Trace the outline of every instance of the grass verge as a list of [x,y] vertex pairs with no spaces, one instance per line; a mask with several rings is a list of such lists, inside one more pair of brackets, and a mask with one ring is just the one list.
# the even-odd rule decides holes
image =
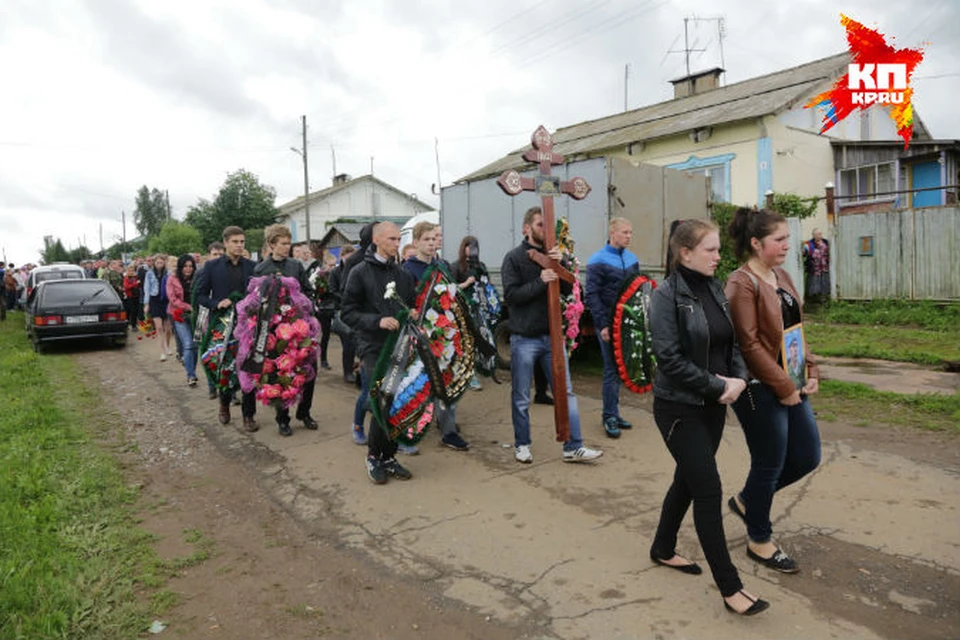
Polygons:
[[960,324],[960,304],[925,301],[879,299],[870,301],[832,301],[821,306],[812,306],[804,311],[809,320],[833,324],[872,325],[921,328],[935,330],[955,330]]
[[960,360],[960,328],[939,330],[918,328],[908,328],[880,325],[841,325],[813,321],[805,323],[805,335],[815,355],[868,358],[923,364],[940,364],[948,360],[953,361]]
[[810,398],[818,414],[818,419],[824,421],[841,421],[858,426],[890,425],[911,427],[929,430],[960,433],[960,393],[951,396],[935,394],[901,394],[876,390],[864,384],[830,380],[820,382],[820,392]]
[[142,568],[154,561],[153,536],[137,528],[135,506],[138,490],[127,483],[120,464],[106,448],[119,446],[114,424],[104,414],[97,391],[88,387],[72,359],[64,355],[36,356],[24,336],[21,314],[11,314],[0,330],[0,423],[0,638],[135,638],[146,629],[151,615],[160,613],[142,599]]

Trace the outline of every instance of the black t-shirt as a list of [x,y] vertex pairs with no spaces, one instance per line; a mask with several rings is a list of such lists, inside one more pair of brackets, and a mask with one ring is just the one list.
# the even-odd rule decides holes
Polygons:
[[728,376],[730,356],[734,339],[734,328],[711,292],[709,284],[712,278],[679,264],[678,271],[702,306],[707,322],[709,333],[708,371],[716,375]]

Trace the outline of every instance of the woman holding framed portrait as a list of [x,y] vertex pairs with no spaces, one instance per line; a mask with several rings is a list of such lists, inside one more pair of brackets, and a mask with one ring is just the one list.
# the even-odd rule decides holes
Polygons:
[[789,249],[789,232],[784,216],[772,211],[739,208],[728,229],[738,256],[745,263],[729,276],[725,289],[739,344],[751,376],[747,389],[732,406],[742,426],[751,456],[751,465],[743,489],[728,500],[729,508],[746,523],[748,537],[747,556],[767,567],[783,573],[795,573],[799,570],[795,561],[774,543],[770,515],[774,494],[805,476],[819,465],[821,454],[819,431],[807,396],[818,391],[819,372],[803,336],[802,313],[799,295],[788,273],[782,267]]

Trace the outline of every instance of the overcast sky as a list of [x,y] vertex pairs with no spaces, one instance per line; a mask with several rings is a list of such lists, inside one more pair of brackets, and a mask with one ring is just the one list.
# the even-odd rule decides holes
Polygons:
[[431,183],[446,184],[524,144],[539,123],[551,130],[624,109],[624,68],[629,64],[628,103],[631,109],[673,97],[668,80],[684,74],[684,37],[684,17],[689,17],[690,42],[693,71],[722,64],[717,18],[723,17],[722,59],[728,84],[847,50],[840,12],[882,31],[899,47],[925,46],[926,56],[916,73],[914,107],[936,138],[960,138],[956,99],[960,92],[960,0],[932,0],[922,4],[882,0],[794,0],[786,3],[749,0],[368,0],[5,0],[0,5],[0,243],[10,262],[37,261],[44,235],[59,236],[69,248],[82,242],[95,251],[116,241],[122,233],[121,212],[127,211],[127,238],[137,235],[132,220],[135,191],[142,185],[169,191],[174,216],[180,219],[198,198],[212,198],[228,173],[244,167],[278,191],[277,205],[303,193],[302,159],[289,148],[300,146],[300,115],[308,116],[311,189],[329,186],[335,149],[337,172],[359,176],[369,172],[435,206]]

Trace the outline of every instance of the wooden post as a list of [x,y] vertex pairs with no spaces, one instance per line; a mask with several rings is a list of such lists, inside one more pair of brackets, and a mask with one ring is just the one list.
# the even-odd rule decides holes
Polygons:
[[[516,171],[510,170],[503,173],[497,181],[500,187],[511,197],[525,191],[534,191],[540,195],[544,230],[544,249],[549,252],[556,245],[556,226],[553,197],[565,194],[577,200],[585,198],[591,188],[584,179],[576,177],[569,181],[563,181],[551,175],[551,166],[564,163],[563,156],[552,151],[553,141],[548,131],[541,124],[532,135],[532,148],[523,154],[525,160],[539,165],[539,174],[534,178],[523,178]],[[550,332],[555,423],[557,441],[562,442],[569,440],[569,419],[567,394],[566,359],[560,304],[559,280],[573,283],[574,275],[547,255],[531,249],[527,256],[545,269],[553,269],[560,279],[548,283],[548,313]]]

